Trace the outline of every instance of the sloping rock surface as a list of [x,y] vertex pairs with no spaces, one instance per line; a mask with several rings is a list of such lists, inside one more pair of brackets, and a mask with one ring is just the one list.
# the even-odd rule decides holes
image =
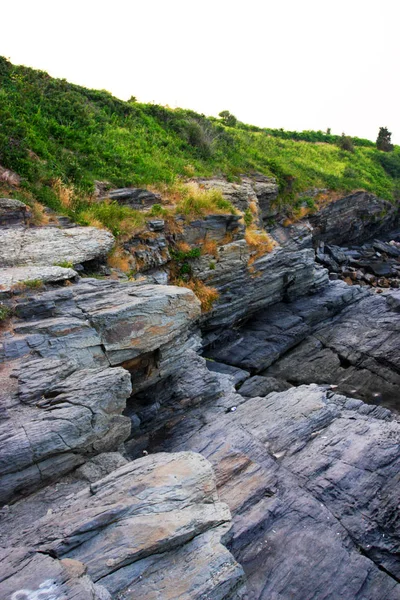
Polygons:
[[[214,466],[220,496],[230,507],[234,519],[228,546],[247,574],[249,598],[289,600],[329,599],[360,600],[396,600],[400,598],[398,547],[399,536],[398,495],[400,456],[400,424],[387,409],[367,405],[312,385],[247,400],[237,394],[229,393],[223,383],[224,392],[217,401],[215,392],[200,406],[194,406],[190,412],[172,417],[173,427],[159,415],[157,431],[149,432],[148,450],[175,450],[184,448],[202,452]],[[185,393],[191,394],[187,384]]]
[[4,571],[8,576],[0,585],[1,598],[14,598],[20,589],[26,589],[53,593],[58,598],[63,592],[65,600],[118,598],[128,600],[143,598],[147,600],[192,600],[210,598],[217,600],[239,599],[244,597],[244,572],[221,542],[231,519],[228,507],[219,501],[211,465],[198,454],[185,452],[176,454],[159,454],[147,457],[121,467],[109,475],[86,488],[68,495],[68,499],[59,505],[49,493],[46,513],[38,519],[25,521],[25,528],[17,532],[13,526],[13,512],[18,520],[20,505],[13,506],[2,524],[1,532],[8,540],[2,556]]

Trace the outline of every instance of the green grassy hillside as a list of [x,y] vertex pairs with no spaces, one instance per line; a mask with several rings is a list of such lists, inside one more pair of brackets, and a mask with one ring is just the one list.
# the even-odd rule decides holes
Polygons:
[[105,91],[94,91],[52,78],[44,72],[10,64],[6,59],[0,57],[0,165],[17,173],[22,179],[19,191],[9,190],[9,195],[30,196],[58,210],[64,210],[54,186],[55,180],[74,187],[78,194],[87,195],[92,191],[94,180],[108,181],[114,186],[171,184],[178,179],[200,176],[224,175],[233,180],[240,174],[255,171],[278,177],[282,198],[294,202],[297,193],[313,187],[324,187],[340,191],[347,191],[363,188],[389,200],[398,199],[400,175],[400,146],[389,155],[379,151],[367,140],[353,138],[354,152],[344,151],[337,146],[338,137],[317,132],[290,132],[262,129],[238,123],[233,127],[226,127],[222,121],[182,109],[170,109],[155,105],[121,101]]

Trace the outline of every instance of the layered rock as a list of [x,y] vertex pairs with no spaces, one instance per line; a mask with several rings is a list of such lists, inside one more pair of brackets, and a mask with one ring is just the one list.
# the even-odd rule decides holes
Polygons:
[[[20,513],[21,506],[12,507],[2,524],[1,533],[8,537],[1,562],[7,577],[0,585],[3,598],[18,594],[21,588],[43,593],[51,591],[57,597],[63,593],[66,600],[108,599],[115,598],[155,600],[161,596],[166,599],[197,599],[212,598],[216,600],[244,598],[244,572],[222,543],[230,521],[229,508],[218,499],[211,465],[198,454],[186,452],[175,454],[162,454],[146,457],[121,467],[111,474],[83,489],[67,483],[63,493],[70,492],[62,503],[50,493],[41,507],[41,514],[33,521]],[[24,529],[16,531],[12,521],[25,519]]]
[[365,191],[359,191],[330,203],[308,217],[311,224],[314,229],[313,235],[315,240],[331,244],[342,245],[348,243],[360,243],[394,228],[398,218],[398,209],[391,203]]
[[77,227],[66,229],[61,229],[49,227],[40,227],[31,229],[19,228],[6,228],[0,229],[0,243],[1,247],[0,264],[1,268],[33,265],[52,266],[61,262],[68,262],[74,264],[85,262],[101,258],[105,258],[114,245],[114,237],[110,232],[92,227]]
[[[353,600],[384,598],[394,600],[400,598],[399,567],[395,549],[400,531],[397,510],[398,471],[400,464],[400,426],[387,409],[370,406],[311,385],[271,394],[265,398],[246,399],[228,389],[227,376],[213,376],[221,378],[219,395],[215,385],[200,405],[196,401],[199,395],[184,377],[170,382],[170,399],[177,392],[186,397],[185,410],[176,401],[174,414],[170,413],[166,402],[148,431],[146,448],[150,451],[186,449],[200,451],[214,466],[220,496],[230,507],[234,519],[228,546],[244,568],[248,581],[248,596],[266,600],[271,598],[307,600],[311,597]],[[202,366],[198,364],[199,374],[194,378],[192,367],[191,381],[201,381]]]
[[14,333],[5,332],[0,343],[0,359],[4,364],[4,385],[2,390],[1,451],[1,501],[6,502],[17,493],[24,493],[82,464],[86,456],[115,449],[130,435],[131,421],[122,415],[133,384],[135,391],[173,372],[188,349],[199,346],[191,326],[200,314],[199,303],[191,291],[180,287],[152,286],[139,286],[94,280],[83,281],[77,286],[42,293],[28,299],[19,298],[14,310],[18,318],[13,325]]
[[16,288],[22,284],[34,285],[57,282],[74,279],[79,274],[73,269],[68,267],[52,266],[31,266],[27,267],[13,267],[0,270],[0,294],[9,292]]
[[28,225],[29,221],[32,216],[32,213],[29,207],[24,203],[17,200],[5,198],[0,198],[0,227],[9,227],[17,225]]
[[125,205],[137,210],[153,206],[153,205],[161,202],[161,198],[160,194],[152,192],[146,189],[138,188],[120,188],[103,192],[98,199],[101,200],[107,199],[118,202],[120,204]]

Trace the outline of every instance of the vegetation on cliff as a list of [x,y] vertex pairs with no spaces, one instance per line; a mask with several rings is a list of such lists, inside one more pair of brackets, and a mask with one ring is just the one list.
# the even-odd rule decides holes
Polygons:
[[292,132],[259,128],[221,118],[209,118],[189,110],[171,109],[156,105],[121,101],[105,91],[95,91],[52,78],[46,73],[21,66],[14,66],[5,59],[0,57],[0,165],[15,172],[21,177],[20,191],[55,209],[78,216],[89,208],[75,200],[70,202],[70,208],[61,202],[57,182],[74,190],[79,197],[90,195],[95,180],[107,181],[114,186],[170,185],[182,178],[223,175],[232,180],[242,173],[255,171],[277,177],[282,195],[289,201],[299,192],[315,187],[346,191],[363,188],[389,200],[399,193],[400,148],[396,146],[392,153],[384,158],[373,142],[352,137],[354,152],[343,150],[338,143],[340,136],[319,132]]

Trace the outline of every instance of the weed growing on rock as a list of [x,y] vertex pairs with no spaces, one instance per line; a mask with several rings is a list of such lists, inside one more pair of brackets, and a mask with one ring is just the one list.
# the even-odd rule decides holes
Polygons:
[[267,232],[254,229],[250,228],[246,228],[245,239],[251,250],[251,255],[247,265],[251,266],[257,259],[266,254],[271,252],[278,245],[275,241]]
[[0,303],[0,323],[2,323],[12,316],[12,309],[8,306],[2,303]]
[[219,293],[215,288],[209,287],[199,280],[194,278],[188,281],[177,281],[176,284],[182,287],[188,288],[192,290],[200,301],[201,305],[201,309],[203,313],[209,312],[212,308],[214,304],[219,297]]

